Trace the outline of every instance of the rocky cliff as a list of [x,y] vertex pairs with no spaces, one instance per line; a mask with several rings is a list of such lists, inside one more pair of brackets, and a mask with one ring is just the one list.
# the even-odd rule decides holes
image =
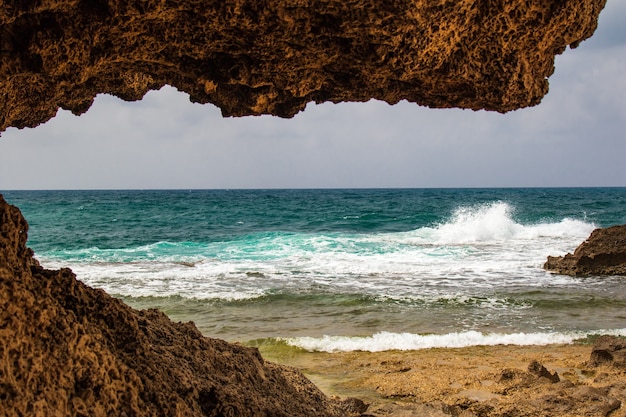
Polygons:
[[265,362],[257,350],[203,337],[192,323],[175,323],[156,310],[136,311],[104,293],[81,284],[69,269],[54,271],[43,269],[26,246],[28,225],[17,208],[9,205],[0,197],[0,416],[311,416],[336,416],[346,414],[337,405],[329,400],[297,370]]
[[556,257],[549,256],[543,267],[547,270],[561,274],[575,276],[608,275],[626,275],[626,225],[620,225],[607,228],[594,230],[588,239],[576,248],[573,254],[569,253],[564,256]]
[[514,1],[488,0],[261,0],[153,0],[131,1],[105,0],[0,0],[0,132],[9,127],[33,127],[52,118],[60,107],[79,115],[87,110],[98,93],[110,93],[126,100],[140,100],[147,91],[169,84],[189,94],[193,102],[216,104],[226,116],[269,114],[290,118],[311,102],[365,101],[374,98],[394,104],[401,100],[438,108],[456,107],[504,112],[537,104],[548,91],[548,77],[554,72],[554,57],[592,35],[605,0],[536,0]]

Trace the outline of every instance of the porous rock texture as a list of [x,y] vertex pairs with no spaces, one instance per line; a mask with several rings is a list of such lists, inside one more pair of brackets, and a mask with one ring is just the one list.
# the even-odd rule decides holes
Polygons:
[[33,127],[54,117],[60,107],[80,115],[90,107],[97,93],[109,93],[126,100],[140,100],[146,92],[168,84],[189,94],[192,102],[216,104],[225,116],[270,114],[291,118],[309,103],[380,100],[393,104],[403,99],[428,107],[482,109],[504,112],[537,104],[548,91],[548,78],[554,71],[554,56],[592,36],[605,0],[264,0],[154,0],[132,1],[108,0],[0,0],[0,133],[8,127]]
[[604,335],[599,337],[594,344],[590,357],[590,365],[595,366],[608,365],[626,370],[626,339],[608,335]]
[[589,276],[626,275],[626,224],[593,230],[588,239],[576,248],[573,254],[569,253],[558,257],[549,256],[544,266],[545,269],[559,274],[574,276]]
[[325,396],[297,370],[265,362],[256,349],[203,337],[192,323],[174,323],[157,310],[137,311],[99,290],[93,289],[78,281],[68,268],[55,271],[43,269],[26,246],[27,224],[17,208],[9,205],[0,197],[0,416],[286,416],[335,416],[347,414]]

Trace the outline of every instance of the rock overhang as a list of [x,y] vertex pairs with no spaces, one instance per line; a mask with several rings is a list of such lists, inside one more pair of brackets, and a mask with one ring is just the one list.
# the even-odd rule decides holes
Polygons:
[[548,91],[548,78],[554,71],[554,56],[592,36],[605,0],[529,0],[510,2],[499,0],[400,0],[388,3],[377,0],[256,0],[206,1],[197,0],[124,2],[109,0],[46,0],[30,2],[0,0],[0,132],[9,127],[33,127],[52,118],[61,107],[78,115],[88,110],[97,94],[108,93],[129,101],[141,99],[148,91],[170,85],[189,94],[191,102],[216,104],[225,116],[272,114],[281,117],[292,117],[312,102],[357,102],[377,99],[393,104],[403,100],[434,108],[461,108],[505,112],[538,104]]

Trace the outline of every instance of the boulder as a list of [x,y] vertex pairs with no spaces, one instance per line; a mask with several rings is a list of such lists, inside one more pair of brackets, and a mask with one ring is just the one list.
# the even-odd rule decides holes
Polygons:
[[608,275],[626,275],[626,225],[622,225],[601,229],[597,229],[592,232],[589,238],[576,249],[573,254],[569,253],[564,256],[554,257],[550,255],[544,265],[544,269],[560,274],[575,276]]
[[596,340],[593,346],[590,356],[589,364],[595,367],[605,365],[626,369],[626,339],[607,335],[603,335]]

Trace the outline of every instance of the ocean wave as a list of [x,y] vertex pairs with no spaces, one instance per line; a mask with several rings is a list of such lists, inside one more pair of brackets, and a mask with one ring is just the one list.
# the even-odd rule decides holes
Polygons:
[[591,224],[566,218],[554,223],[523,225],[513,219],[513,209],[505,202],[494,202],[489,204],[460,207],[448,221],[434,227],[424,227],[408,232],[382,233],[321,233],[265,232],[241,236],[228,241],[206,242],[173,242],[163,241],[126,248],[90,248],[47,252],[37,255],[43,265],[50,268],[70,267],[87,283],[115,294],[132,297],[181,295],[186,298],[239,300],[250,299],[277,292],[294,294],[320,290],[327,293],[372,295],[397,300],[420,300],[426,297],[449,297],[483,288],[526,286],[537,287],[573,284],[571,277],[554,277],[542,270],[541,266],[548,255],[559,255],[573,250],[595,227]]
[[177,242],[159,241],[152,243],[129,247],[117,248],[102,248],[95,246],[77,249],[53,250],[44,252],[38,255],[45,261],[46,260],[77,262],[107,262],[111,263],[136,262],[144,260],[148,260],[164,262],[184,262],[188,263],[205,259],[211,255],[207,250],[207,245],[202,243],[194,242]]
[[601,330],[560,333],[514,333],[510,334],[496,333],[483,333],[475,331],[458,332],[440,335],[423,335],[408,333],[379,332],[369,336],[359,337],[337,336],[324,336],[319,338],[309,337],[302,337],[279,339],[289,345],[309,351],[327,352],[332,353],[336,352],[365,351],[374,352],[394,350],[416,350],[434,348],[459,348],[472,346],[515,345],[525,346],[532,345],[566,344],[595,335],[606,334],[618,336],[626,336],[626,328],[620,329]]
[[513,214],[515,210],[509,203],[499,201],[471,206],[461,206],[456,209],[449,220],[432,227],[423,227],[408,232],[383,235],[389,240],[397,239],[401,242],[422,245],[458,245],[500,243],[510,241],[550,238],[562,238],[576,240],[586,238],[596,226],[592,223],[568,218],[564,218],[557,222],[549,222],[524,225],[515,221]]
[[[70,267],[84,283],[148,308],[153,301],[181,320],[195,320],[208,332],[230,337],[317,336],[324,334],[368,335],[380,332],[444,333],[467,330],[528,333],[623,327],[626,288],[622,282],[604,278],[577,278],[550,274],[541,268],[548,255],[562,255],[575,249],[597,225],[609,226],[623,219],[623,191],[587,190],[418,190],[336,191],[206,192],[154,192],[76,193],[31,195],[23,201],[31,209],[29,241],[44,268]],[[84,210],[68,209],[82,205]]]
[[559,221],[524,225],[515,221],[513,215],[515,209],[505,202],[498,201],[485,204],[458,207],[448,220],[437,225],[422,227],[410,231],[385,233],[353,233],[339,232],[317,233],[295,232],[259,232],[212,242],[185,241],[181,242],[161,241],[129,247],[102,249],[96,246],[81,249],[51,250],[38,254],[46,259],[88,262],[129,262],[137,260],[152,260],[168,262],[191,262],[203,260],[229,261],[234,260],[253,260],[257,261],[287,258],[295,258],[323,254],[348,254],[362,256],[386,255],[409,250],[414,246],[420,246],[427,255],[439,256],[459,246],[490,244],[524,241],[540,245],[545,239],[565,241],[570,245],[587,237],[595,227],[593,223],[567,218]]

